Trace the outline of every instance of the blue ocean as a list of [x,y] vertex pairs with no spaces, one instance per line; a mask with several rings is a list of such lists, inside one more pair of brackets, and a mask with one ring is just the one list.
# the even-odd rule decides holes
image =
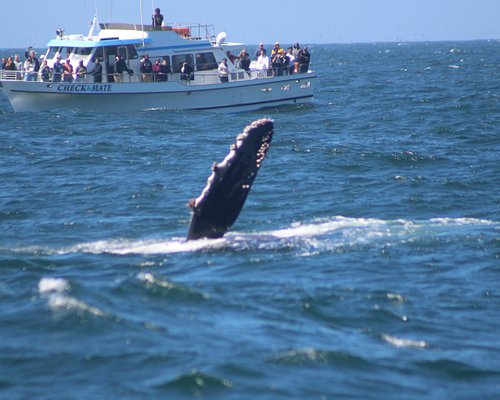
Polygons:
[[[3,93],[0,98],[0,399],[57,399],[499,399],[500,392],[500,41],[311,45],[312,67],[320,75],[312,104],[233,114],[209,112],[155,110],[136,113],[86,113],[71,109],[37,113],[14,113]],[[187,202],[202,192],[214,161],[222,161],[239,131],[261,117],[273,118],[276,127],[273,142],[238,221],[223,239],[185,241],[190,215]],[[16,51],[3,49],[5,57]]]

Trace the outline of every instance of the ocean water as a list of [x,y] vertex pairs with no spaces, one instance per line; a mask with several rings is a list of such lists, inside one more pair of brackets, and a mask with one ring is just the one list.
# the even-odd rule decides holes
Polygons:
[[[72,109],[39,113],[13,113],[4,95],[0,94],[0,399],[145,399],[150,398],[273,399],[500,399],[500,161],[500,41],[471,42],[311,45],[313,65],[320,77],[314,101],[309,105],[235,114],[153,111],[130,114],[86,114]],[[275,119],[274,141],[240,217],[228,235],[221,239],[185,242],[190,215],[185,203],[202,192],[213,161],[222,161],[235,137],[248,123],[263,116]]]

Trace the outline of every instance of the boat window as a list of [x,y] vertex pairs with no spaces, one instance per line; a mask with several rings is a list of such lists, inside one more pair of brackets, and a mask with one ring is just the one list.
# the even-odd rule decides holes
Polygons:
[[102,47],[98,47],[95,52],[92,58],[92,61],[95,62],[95,59],[98,58],[102,61],[103,57],[103,54]]
[[136,49],[134,45],[127,45],[129,59],[138,59],[138,55]]
[[91,54],[92,48],[90,47],[88,48],[75,48],[74,50],[74,54],[76,55],[80,55],[87,56]]
[[120,55],[126,60],[127,60],[128,56],[128,52],[126,46],[118,46],[116,50],[116,53]]
[[193,55],[191,54],[179,54],[181,55],[176,55],[172,56],[172,69],[174,73],[176,73],[180,72],[183,63],[186,62],[191,66],[193,66]]
[[160,61],[166,60],[168,65],[170,66],[171,64],[170,60],[170,56],[153,56],[155,57],[150,57],[150,59],[153,63],[154,62],[158,59],[162,60]]
[[103,46],[104,52],[105,54],[109,56],[113,56],[113,57],[117,54],[117,47],[115,46],[105,46],[104,48]]
[[217,69],[218,67],[214,56],[212,52],[208,53],[196,53],[195,58],[196,56],[196,67],[197,71],[201,71]]
[[60,54],[63,59],[65,59],[69,58],[71,53],[73,49],[72,47],[64,47],[63,49],[62,47]]
[[46,55],[46,59],[53,59],[55,58],[57,54],[61,52],[61,48],[59,47],[50,47]]
[[108,54],[120,54],[125,60],[136,59],[138,58],[138,55],[134,45],[128,45],[124,46],[117,46],[115,50],[111,51],[111,47],[107,47],[108,51]]

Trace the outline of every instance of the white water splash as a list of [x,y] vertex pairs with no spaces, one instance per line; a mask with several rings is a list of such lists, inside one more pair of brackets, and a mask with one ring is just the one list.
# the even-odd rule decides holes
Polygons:
[[206,300],[211,297],[208,295],[176,283],[174,283],[163,278],[159,278],[155,277],[152,273],[146,272],[141,272],[137,274],[137,279],[142,282],[146,284],[147,287],[159,288],[168,290],[169,291],[175,291],[182,294],[187,295],[195,296]]
[[154,277],[151,273],[146,273],[142,272],[137,275],[137,278],[141,281],[152,285],[156,285],[167,289],[172,289],[175,287],[174,284],[166,280],[162,280]]
[[354,218],[335,217],[337,218],[327,220],[319,219],[314,222],[315,223],[307,224],[295,223],[289,228],[268,232],[266,233],[279,238],[304,237],[309,237],[323,235],[347,228],[364,227],[370,226],[371,227],[378,227],[384,225],[384,221],[376,219]]
[[38,284],[38,290],[42,298],[46,298],[49,308],[54,311],[61,310],[71,310],[79,312],[84,312],[98,316],[105,316],[106,314],[97,308],[89,305],[82,301],[68,295],[67,292],[71,289],[69,282],[63,278],[42,278]]
[[50,295],[48,299],[48,304],[51,309],[56,311],[62,309],[72,311],[83,312],[102,317],[107,315],[102,311],[97,308],[87,304],[84,302],[73,297],[68,296],[64,294],[55,293]]
[[408,347],[423,348],[428,347],[428,343],[424,341],[420,340],[405,339],[399,338],[385,334],[383,334],[382,337],[385,341],[395,347],[400,348]]
[[402,219],[394,220],[384,220],[373,218],[350,218],[337,216],[328,218],[318,218],[309,223],[297,222],[288,227],[274,230],[247,233],[237,232],[230,232],[220,239],[204,239],[189,241],[179,238],[139,240],[114,239],[79,244],[70,247],[59,249],[36,248],[30,247],[8,250],[15,253],[22,252],[55,255],[62,255],[78,253],[128,255],[154,255],[184,253],[203,251],[218,251],[226,249],[242,249],[277,250],[281,248],[296,249],[301,256],[311,256],[320,252],[335,251],[340,248],[370,245],[390,245],[446,235],[456,236],[473,234],[473,229],[500,229],[500,223],[489,220],[470,218],[434,218],[422,221],[414,221]]
[[137,254],[149,255],[160,254],[168,254],[197,251],[208,248],[215,249],[224,245],[224,239],[204,239],[193,241],[187,241],[183,239],[161,239],[159,240],[141,240],[137,241],[121,240],[101,241],[81,244],[65,249],[60,250],[58,254],[79,253],[84,253],[99,254],[106,253],[122,255]]
[[38,286],[38,290],[40,294],[48,293],[53,292],[59,293],[70,290],[70,286],[68,281],[62,278],[42,278],[39,282]]

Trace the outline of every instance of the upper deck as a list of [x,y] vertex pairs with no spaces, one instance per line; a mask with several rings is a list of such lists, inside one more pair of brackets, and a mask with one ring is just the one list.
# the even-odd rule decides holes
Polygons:
[[212,26],[199,24],[195,25],[186,25],[158,27],[147,25],[119,23],[100,23],[100,32],[96,35],[64,35],[62,31],[58,36],[47,43],[47,47],[73,47],[88,48],[120,45],[135,44],[139,46],[146,47],[153,45],[156,47],[162,46],[189,47],[196,46],[209,47],[215,43],[215,36],[211,32]]

